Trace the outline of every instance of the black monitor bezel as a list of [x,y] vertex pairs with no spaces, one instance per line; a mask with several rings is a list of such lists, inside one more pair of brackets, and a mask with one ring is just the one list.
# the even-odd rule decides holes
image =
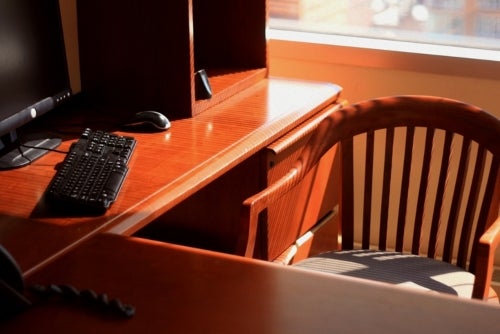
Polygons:
[[[20,128],[59,106],[67,101],[72,95],[71,86],[67,61],[66,47],[64,37],[60,5],[58,0],[43,0],[48,5],[59,13],[53,13],[52,17],[57,19],[54,26],[50,27],[50,31],[55,32],[53,39],[53,45],[57,45],[57,51],[52,48],[50,52],[58,52],[54,55],[60,60],[56,63],[62,65],[58,70],[58,78],[61,82],[54,85],[57,89],[51,92],[43,93],[40,89],[40,95],[28,101],[20,109],[14,110],[0,110],[0,170],[22,167],[37,159],[56,147],[60,145],[60,139],[54,138],[44,138],[42,137],[25,141],[19,138],[18,131]],[[22,1],[20,0],[0,0],[1,1]],[[44,80],[50,80],[50,78],[44,78]]]

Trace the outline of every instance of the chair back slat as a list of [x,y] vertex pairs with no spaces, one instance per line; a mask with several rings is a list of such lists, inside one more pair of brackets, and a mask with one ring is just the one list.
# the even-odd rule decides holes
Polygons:
[[456,265],[465,268],[467,264],[468,252],[470,248],[471,237],[473,232],[474,219],[474,215],[478,206],[481,202],[480,195],[481,181],[483,177],[485,165],[485,156],[486,154],[484,149],[480,147],[477,152],[477,154],[472,172],[472,180],[469,192],[468,200],[465,204],[466,208],[463,220],[463,225],[461,231]]
[[354,167],[353,144],[353,138],[348,138],[347,140],[343,140],[339,149],[340,159],[341,159],[340,166],[342,178],[340,180],[339,190],[342,195],[339,199],[339,214],[342,219],[342,223],[339,228],[342,237],[341,242],[343,247],[352,248],[354,247],[354,187],[352,186],[354,183]]
[[[383,176],[382,186],[381,203],[381,214],[380,218],[379,239],[379,249],[384,250],[387,248],[388,225],[389,215],[390,188],[392,177],[392,165],[394,146],[394,128],[388,128],[386,132],[385,147],[384,159]],[[365,249],[369,248],[369,246],[364,246]]]
[[422,229],[424,221],[424,213],[429,182],[429,178],[433,148],[435,129],[431,127],[427,129],[425,139],[423,160],[420,178],[420,183],[416,209],[415,212],[415,222],[413,231],[413,235],[411,251],[414,254],[418,255],[420,251]]
[[442,212],[443,202],[443,198],[442,194],[444,194],[446,185],[448,171],[450,162],[449,159],[453,137],[453,133],[446,130],[445,134],[443,146],[441,154],[439,156],[439,162],[440,168],[437,183],[435,203],[432,215],[431,224],[429,235],[429,243],[427,253],[428,257],[434,258],[437,256],[438,242],[438,234],[441,222],[440,217]]
[[461,146],[457,174],[454,180],[454,185],[452,193],[452,199],[450,211],[448,219],[446,221],[446,231],[443,254],[443,260],[447,262],[451,262],[453,258],[453,249],[455,246],[456,233],[460,223],[458,222],[460,209],[462,203],[462,199],[464,195],[465,187],[466,168],[469,160],[470,146],[470,139],[465,138]]
[[397,219],[396,250],[400,252],[403,251],[407,214],[408,201],[410,178],[411,167],[412,161],[412,157],[414,134],[414,127],[408,127],[407,130],[405,142],[401,186],[401,190],[399,198],[399,209]]
[[478,242],[481,236],[483,231],[487,228],[487,224],[495,219],[498,215],[500,196],[500,156],[493,156],[489,168],[488,176],[486,178],[483,199],[478,212],[477,224],[473,238],[473,243],[469,262],[468,270],[475,273],[476,265],[476,258],[475,256]]
[[372,203],[373,168],[374,162],[374,131],[369,131],[366,135],[365,163],[364,193],[363,206],[363,217],[362,240],[362,248],[369,248],[370,244],[371,221]]

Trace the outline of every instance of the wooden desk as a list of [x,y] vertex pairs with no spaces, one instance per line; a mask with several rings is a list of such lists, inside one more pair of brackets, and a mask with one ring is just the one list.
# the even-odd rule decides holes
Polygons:
[[[16,170],[0,172],[0,182],[2,189],[0,196],[0,243],[13,254],[26,277],[36,269],[72,248],[87,238],[100,232],[109,231],[120,234],[130,235],[261,149],[336,101],[342,88],[332,84],[298,81],[272,78],[265,79],[195,117],[174,121],[169,131],[158,133],[132,133],[139,143],[130,163],[130,171],[117,200],[103,216],[57,216],[48,211],[43,201],[43,194],[55,171],[55,167],[65,157],[58,153],[50,153],[27,167]],[[83,111],[60,118],[52,118],[48,114],[43,130],[64,130],[65,138],[60,150],[67,150],[71,143],[84,127],[120,132],[116,123],[122,120],[113,119],[113,123],[102,123],[106,115],[98,110]]]
[[128,319],[79,307],[74,304],[52,300],[33,308],[10,320],[0,324],[0,333],[17,333],[180,333],[351,333],[500,333],[500,306],[441,294],[435,294],[363,280],[310,272],[267,262],[158,242],[104,233],[93,238],[31,276],[28,280],[29,284],[67,283],[80,288],[88,288],[136,307],[136,315]]

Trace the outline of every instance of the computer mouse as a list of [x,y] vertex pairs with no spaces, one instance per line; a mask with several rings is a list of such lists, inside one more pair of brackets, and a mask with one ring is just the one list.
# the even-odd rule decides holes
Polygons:
[[170,128],[171,124],[167,117],[163,114],[159,112],[151,110],[146,111],[142,111],[138,112],[127,121],[124,125],[126,127],[138,127],[145,128],[147,127],[158,130],[166,130]]

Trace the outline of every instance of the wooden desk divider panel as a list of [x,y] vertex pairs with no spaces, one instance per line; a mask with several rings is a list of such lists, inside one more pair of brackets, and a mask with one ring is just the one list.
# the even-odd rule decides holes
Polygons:
[[[219,0],[213,1],[193,0],[160,1],[154,0],[84,0],[77,3],[82,90],[102,104],[130,111],[148,110],[152,109],[163,113],[172,120],[191,117],[224,100],[268,75],[266,39],[265,33],[267,22],[267,0]],[[206,70],[213,93],[212,98],[195,100],[194,72],[202,69]]]
[[134,333],[237,333],[241,334],[268,333],[278,334],[301,333],[360,333],[379,332],[389,334],[439,333],[444,334],[468,333],[495,334],[500,333],[500,306],[491,304],[369,281],[334,275],[323,275],[291,267],[164,243],[103,233],[97,235],[27,278],[26,284],[68,284],[80,289],[89,289],[134,307],[137,313],[131,318],[123,318],[104,308],[92,308],[90,304],[55,299],[42,302],[13,318],[0,323],[1,334],[36,333],[91,333],[95,334]]

